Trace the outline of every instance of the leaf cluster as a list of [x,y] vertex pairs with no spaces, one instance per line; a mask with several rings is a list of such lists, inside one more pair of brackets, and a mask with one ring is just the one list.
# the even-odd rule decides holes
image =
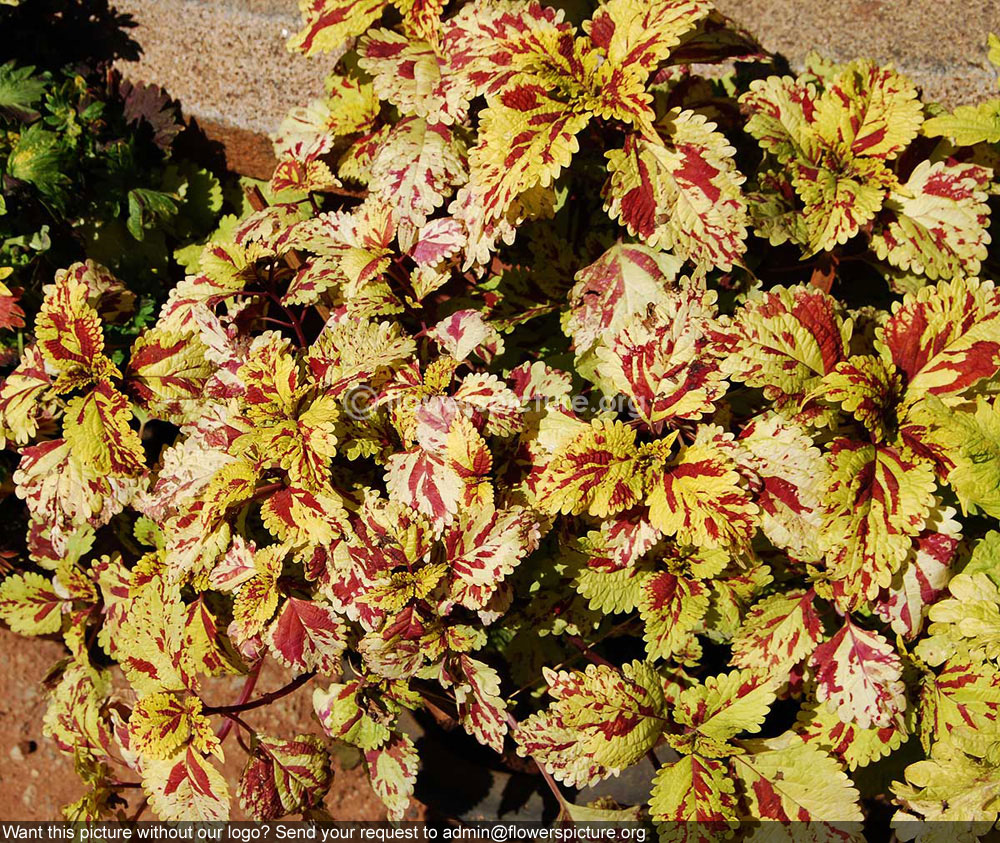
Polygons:
[[[530,759],[544,771],[566,821],[639,819],[657,826],[661,839],[756,836],[766,821],[799,822],[822,839],[882,832],[890,816],[904,834],[981,833],[998,821],[1000,605],[1000,302],[989,245],[998,140],[965,112],[923,103],[904,75],[863,60],[838,67],[814,57],[798,77],[703,0],[613,0],[548,7],[531,0],[453,3],[328,0],[308,4],[293,49],[338,55],[323,98],[291,110],[274,142],[279,164],[268,185],[247,185],[245,210],[222,220],[150,325],[118,356],[109,340],[128,290],[106,266],[80,262],[54,274],[20,364],[0,388],[2,432],[21,459],[13,482],[30,515],[24,558],[0,586],[0,615],[17,633],[62,636],[71,655],[54,670],[46,731],[75,758],[91,790],[67,815],[90,819],[114,814],[120,781],[139,783],[163,820],[228,818],[232,799],[220,767],[234,732],[248,759],[235,797],[253,817],[321,816],[337,746],[356,750],[391,820],[405,817],[421,764],[406,713],[447,720],[502,757]],[[314,732],[268,736],[240,715],[313,683]],[[652,761],[652,788],[617,808],[589,795],[593,784]],[[221,706],[206,698],[205,676],[245,675],[239,700]],[[285,688],[252,698],[258,672],[271,659],[295,676]],[[156,197],[137,198],[136,225],[162,212]],[[709,80],[691,65],[737,61]],[[132,690],[114,691],[114,670]]]

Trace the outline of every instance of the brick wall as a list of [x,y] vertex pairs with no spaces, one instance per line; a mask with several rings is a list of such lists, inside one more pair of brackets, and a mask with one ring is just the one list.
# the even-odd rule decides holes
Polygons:
[[[134,34],[145,50],[141,61],[124,69],[129,76],[164,86],[214,139],[224,142],[232,169],[265,178],[273,164],[268,138],[291,105],[308,101],[322,92],[322,81],[332,64],[328,57],[307,59],[289,54],[284,45],[288,34],[299,26],[299,15],[294,0],[116,0],[120,10],[132,14],[139,25]],[[991,95],[997,90],[995,76],[985,58],[986,33],[1000,30],[999,0],[724,0],[715,0],[718,7],[757,34],[767,48],[782,52],[797,66],[811,48],[839,61],[865,56],[892,63],[922,86],[927,97],[955,105]]]

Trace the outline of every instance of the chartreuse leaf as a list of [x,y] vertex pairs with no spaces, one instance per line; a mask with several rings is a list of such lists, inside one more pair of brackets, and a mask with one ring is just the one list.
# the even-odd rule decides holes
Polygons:
[[923,132],[930,137],[946,137],[957,146],[973,146],[980,143],[1000,143],[1000,100],[992,100],[988,102],[959,106],[951,113],[938,116],[927,120],[923,127]]
[[667,659],[683,653],[692,646],[693,634],[709,609],[709,591],[707,586],[694,579],[676,576],[668,572],[660,572],[644,578],[639,606],[639,612],[645,627],[644,635],[647,655],[650,660]]
[[184,647],[185,612],[178,588],[167,585],[159,576],[152,576],[147,583],[137,588],[130,588],[130,601],[128,611],[124,612],[114,643],[117,659],[130,683],[141,694],[181,690],[196,687],[197,674],[203,670],[198,651]]
[[205,355],[209,351],[197,335],[168,332],[155,328],[143,333],[134,343],[126,375],[130,389],[142,402],[144,407],[151,411],[165,416],[178,423],[182,423],[196,416],[198,404],[208,379],[215,369]]
[[59,676],[58,682],[50,694],[43,720],[43,733],[54,740],[61,750],[82,755],[93,754],[104,755],[110,738],[106,718],[102,710],[111,691],[111,675],[109,671],[100,671],[78,661],[72,661]]
[[859,60],[849,64],[828,83],[812,117],[818,134],[827,141],[834,141],[848,148],[854,155],[889,160],[899,155],[916,136],[923,121],[922,109],[916,87],[909,79],[890,68],[882,68],[869,60]]
[[863,818],[859,804],[859,795],[836,759],[793,735],[786,735],[772,740],[743,741],[740,746],[746,751],[729,758],[732,772],[746,797],[751,816],[765,820],[836,823],[838,828],[856,822],[858,832]]
[[586,110],[580,111],[557,97],[549,83],[529,78],[511,85],[487,100],[487,109],[480,117],[479,144],[469,152],[470,187],[487,218],[501,216],[518,195],[537,185],[547,188],[580,148],[576,136],[590,121],[591,115]]
[[993,530],[984,536],[975,544],[971,556],[961,572],[966,575],[984,574],[1000,587],[1000,532]]
[[13,60],[0,66],[0,113],[8,114],[19,120],[29,120],[36,116],[34,106],[39,100],[46,89],[45,79],[35,75],[35,68],[31,66],[18,67]]
[[88,285],[67,274],[45,289],[46,294],[35,327],[36,338],[45,361],[59,373],[53,388],[60,392],[67,392],[98,379],[119,375],[117,370],[104,354],[104,340],[100,318],[96,310],[88,301]]
[[41,193],[58,206],[63,204],[69,182],[64,170],[70,147],[60,135],[44,128],[42,122],[36,122],[25,129],[18,137],[6,160],[6,173],[11,177],[34,185]]
[[693,442],[680,450],[677,456],[662,469],[651,468],[647,483],[649,490],[646,500],[649,506],[649,518],[652,525],[667,535],[676,536],[679,543],[708,548],[738,547],[747,543],[756,531],[759,510],[744,487],[730,452],[731,436],[715,425],[701,425],[698,429]]
[[318,687],[313,693],[313,705],[324,731],[332,737],[354,745],[365,751],[374,750],[390,738],[390,730],[372,718],[363,707],[363,684],[359,681],[352,681],[347,683],[333,684],[325,691]]
[[879,357],[867,355],[853,357],[836,365],[832,371],[824,377],[822,383],[812,395],[839,404],[844,412],[851,414],[868,429],[876,442],[881,442],[894,436],[895,409],[902,392],[901,379],[896,369]]
[[682,752],[700,754],[709,757],[724,757],[733,751],[727,744],[730,739],[744,732],[752,733],[759,730],[775,697],[775,689],[783,682],[783,677],[763,677],[750,670],[739,670],[707,678],[704,683],[689,688],[679,694],[673,716],[677,722],[689,728],[680,736],[667,736],[672,744]]
[[995,661],[1000,658],[1000,586],[985,573],[963,573],[954,576],[947,586],[952,597],[936,602],[930,609],[929,637],[920,642],[918,652],[926,652],[929,659],[936,663],[940,657],[968,653],[976,657]]
[[27,572],[22,575],[15,575],[7,577],[0,586],[0,616],[14,632],[24,635],[44,635],[59,631],[62,623],[62,608],[63,600],[56,592],[51,582],[39,574],[32,572]]
[[739,812],[738,800],[733,779],[725,761],[696,755],[687,755],[672,763],[664,764],[658,771],[654,779],[649,804],[650,815],[654,821],[665,823],[660,830],[661,840],[685,839],[685,835],[672,824],[678,823],[719,824],[706,829],[704,839],[711,839],[722,831],[727,824],[735,827]]
[[539,503],[546,511],[578,514],[583,512],[602,517],[616,513],[635,505],[643,493],[643,478],[639,461],[639,452],[635,444],[635,430],[622,423],[596,420],[565,446],[554,453],[540,478],[537,491]]
[[[931,758],[909,765],[904,772],[905,781],[894,784],[893,791],[903,804],[926,820],[952,823],[953,832],[968,824],[968,830],[974,834],[985,834],[996,820],[1000,806],[1000,769],[995,764],[985,763],[951,747],[941,747]],[[906,817],[900,817],[900,822],[906,822]]]
[[930,418],[930,441],[944,454],[951,467],[947,474],[947,480],[965,511],[972,512],[981,511],[994,517],[1000,516],[1000,415],[995,400],[992,404],[985,398],[981,397],[976,400],[975,413],[950,411],[941,401],[924,401],[918,409],[919,417]]
[[[923,133],[931,137],[946,137],[958,146],[974,146],[980,143],[1000,143],[1000,99],[995,99],[986,102],[959,106],[950,114],[945,114],[929,119],[924,123]],[[993,66],[1000,66],[1000,39],[992,32],[988,39],[988,57]]]
[[819,93],[807,75],[798,79],[772,77],[754,82],[740,100],[751,115],[746,129],[789,170],[790,183],[804,207],[805,234],[810,253],[826,251],[847,243],[882,210],[888,191],[898,186],[895,174],[885,163],[899,156],[916,136],[924,118],[914,83],[890,68],[880,68],[871,61],[863,60],[839,67],[822,79],[826,89]]
[[648,663],[631,662],[620,670],[605,665],[589,665],[585,671],[555,671],[543,669],[550,695],[557,699],[548,708],[524,720],[514,734],[519,755],[532,757],[557,779],[569,786],[587,786],[619,772],[637,761],[656,744],[666,725],[666,712],[661,679]]
[[145,697],[136,704],[129,718],[130,747],[146,759],[159,760],[170,760],[183,747],[190,746],[202,753],[212,753],[221,756],[221,746],[215,735],[210,721],[202,712],[202,703],[197,696],[156,693]]

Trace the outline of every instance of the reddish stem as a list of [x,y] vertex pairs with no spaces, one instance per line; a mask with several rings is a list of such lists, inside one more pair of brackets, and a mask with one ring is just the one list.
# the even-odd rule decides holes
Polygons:
[[202,709],[205,714],[218,714],[226,716],[251,710],[265,706],[293,692],[306,683],[316,675],[316,671],[310,671],[300,675],[284,686],[276,690],[263,695],[252,701],[248,701],[254,687],[250,685],[249,690],[245,687],[241,696],[234,704],[221,706],[207,706]]
[[613,663],[593,652],[583,639],[578,636],[567,636],[567,640],[583,654],[591,663],[612,668],[616,670],[619,669]]
[[[215,707],[203,707],[204,714],[220,713],[233,708],[240,710],[239,707],[246,704],[252,694],[258,680],[263,663],[262,658],[251,670],[247,676],[240,694],[233,706]],[[220,743],[224,741],[232,729],[234,721],[228,717],[216,733]]]
[[290,322],[290,326],[294,331],[300,347],[303,348],[307,347],[308,343],[305,338],[300,319],[293,314],[281,301],[279,297],[273,292],[268,292],[266,295],[279,307],[283,310]]
[[267,497],[273,493],[278,491],[284,488],[284,483],[277,481],[257,488],[251,498],[251,501],[255,501]]
[[148,804],[148,797],[144,797],[131,817],[129,818],[129,822],[137,822],[139,818],[145,810]]

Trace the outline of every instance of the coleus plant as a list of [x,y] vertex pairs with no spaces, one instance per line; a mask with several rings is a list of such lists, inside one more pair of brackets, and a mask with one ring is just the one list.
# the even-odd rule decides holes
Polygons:
[[[909,822],[944,819],[948,835],[985,833],[1000,811],[1000,647],[1000,405],[1000,293],[987,278],[992,154],[983,137],[937,141],[942,110],[921,104],[908,79],[864,61],[837,68],[817,60],[797,79],[703,0],[614,0],[549,7],[530,1],[444,3],[314,0],[294,49],[340,54],[323,99],[292,111],[274,140],[279,163],[267,190],[250,190],[251,213],[223,225],[121,364],[108,357],[104,326],[114,313],[115,278],[96,263],[72,265],[51,283],[21,364],[0,389],[4,435],[21,456],[15,485],[31,516],[22,569],[0,584],[0,614],[17,633],[63,636],[70,655],[53,669],[46,732],[75,758],[89,791],[66,815],[87,820],[121,813],[121,786],[138,781],[161,819],[226,819],[232,798],[218,763],[235,728],[248,759],[235,796],[251,817],[318,816],[331,781],[330,740],[356,747],[391,820],[404,817],[421,766],[406,715],[427,707],[513,764],[537,764],[567,820],[651,820],[665,839],[751,832],[763,821],[808,821],[818,836],[848,836],[894,812],[902,835],[941,833]],[[311,682],[318,729],[290,736],[257,733],[239,713]],[[651,787],[623,806],[578,792],[638,764],[655,767]],[[287,688],[253,699],[258,671],[271,658],[297,674]],[[210,705],[204,678],[232,674],[248,677],[236,703]],[[689,64],[740,60],[714,80],[696,76]]]

